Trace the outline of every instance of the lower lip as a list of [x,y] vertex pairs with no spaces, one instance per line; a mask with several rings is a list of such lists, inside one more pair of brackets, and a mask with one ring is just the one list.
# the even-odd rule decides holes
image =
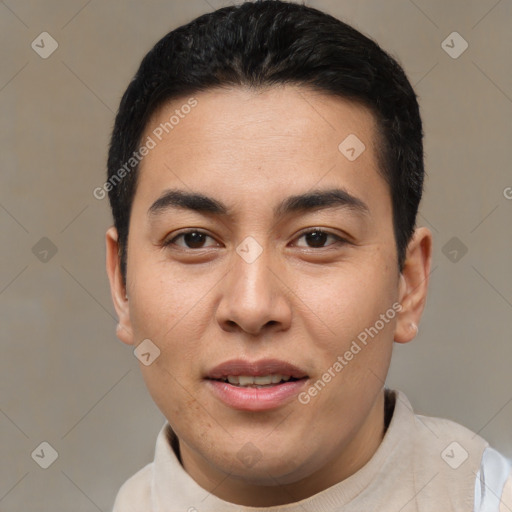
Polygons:
[[230,407],[241,410],[250,411],[262,411],[276,408],[283,405],[299,394],[300,390],[304,387],[307,379],[301,379],[296,381],[286,382],[275,386],[258,388],[238,387],[225,382],[214,380],[207,380],[207,384],[214,395]]

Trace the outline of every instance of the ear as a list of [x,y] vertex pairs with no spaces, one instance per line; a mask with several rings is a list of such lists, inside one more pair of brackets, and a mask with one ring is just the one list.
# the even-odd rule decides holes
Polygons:
[[131,327],[129,305],[125,286],[123,282],[120,266],[120,262],[117,230],[113,226],[106,231],[106,268],[110,284],[112,300],[118,316],[119,320],[116,332],[117,337],[123,342],[130,345],[134,344],[133,332]]
[[418,331],[418,326],[425,306],[427,294],[432,255],[432,235],[428,228],[423,227],[416,229],[408,245],[403,269],[400,275],[399,296],[399,302],[403,306],[398,316],[395,332],[394,341],[400,343],[407,343],[415,337]]

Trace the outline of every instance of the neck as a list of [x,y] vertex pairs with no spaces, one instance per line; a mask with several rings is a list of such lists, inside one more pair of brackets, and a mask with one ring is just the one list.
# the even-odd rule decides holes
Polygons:
[[317,471],[298,481],[290,484],[280,485],[276,479],[276,485],[270,486],[253,485],[243,480],[232,477],[205,463],[204,459],[180,443],[183,465],[188,474],[202,487],[224,501],[244,506],[267,507],[287,504],[302,500],[320,492],[348,478],[364,466],[372,457],[382,442],[386,427],[385,422],[385,393],[382,389],[364,423],[355,436],[327,463]]

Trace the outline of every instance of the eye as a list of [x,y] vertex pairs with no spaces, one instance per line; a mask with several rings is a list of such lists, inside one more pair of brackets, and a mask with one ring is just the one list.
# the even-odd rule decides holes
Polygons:
[[[164,241],[164,246],[168,246],[175,245],[189,249],[200,249],[205,248],[204,244],[206,239],[209,238],[215,242],[213,245],[214,246],[219,244],[211,237],[205,233],[197,230],[190,230],[183,232],[165,242]],[[183,239],[184,244],[175,243],[178,239]]]
[[325,243],[329,238],[334,239],[334,243],[328,244],[328,246],[337,244],[338,243],[342,244],[344,243],[348,243],[346,240],[332,233],[330,233],[321,229],[314,229],[303,233],[297,238],[300,239],[305,237],[306,243],[313,244],[304,246],[305,245],[296,244],[299,246],[313,248],[320,248],[325,247]]
[[[195,229],[182,232],[170,239],[164,242],[165,247],[173,245],[187,249],[202,249],[204,248],[218,246],[218,242],[212,237],[201,231]],[[334,234],[317,228],[302,233],[297,240],[304,238],[307,244],[297,244],[298,247],[321,248],[339,244],[348,243],[346,240]],[[208,246],[204,244],[209,237],[214,243]],[[325,245],[329,238],[334,241],[332,243]],[[182,243],[177,243],[178,240],[182,240]]]

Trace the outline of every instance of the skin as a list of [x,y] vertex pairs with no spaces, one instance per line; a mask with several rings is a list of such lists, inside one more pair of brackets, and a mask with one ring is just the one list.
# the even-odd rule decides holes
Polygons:
[[[273,506],[304,499],[349,477],[369,461],[384,438],[384,386],[394,342],[405,343],[413,340],[425,305],[432,252],[432,235],[426,227],[418,228],[410,242],[403,272],[399,274],[392,220],[390,189],[378,172],[374,116],[360,105],[299,87],[283,86],[258,91],[241,88],[211,90],[195,95],[198,104],[141,162],[139,180],[132,208],[128,245],[126,290],[121,279],[116,230],[112,227],[106,233],[108,275],[119,324],[116,335],[126,344],[135,346],[148,337],[162,353],[150,366],[139,365],[150,393],[178,436],[184,469],[203,487],[224,500],[246,506]],[[271,411],[251,412],[231,409],[211,394],[203,377],[215,365],[235,357],[252,361],[272,357],[297,365],[310,377],[305,389],[318,380],[349,347],[358,334],[374,324],[397,301],[403,309],[305,406],[296,399]],[[289,195],[336,187],[342,188],[368,205],[368,216],[344,208],[321,209],[274,218],[272,209]],[[152,219],[146,211],[169,188],[199,192],[223,202],[233,211],[230,218],[181,209],[169,210]],[[356,134],[367,148],[355,161],[349,161],[337,147],[350,134]],[[186,99],[166,104],[152,116],[143,139],[185,103]],[[236,247],[249,235],[261,245],[262,254],[250,264],[237,254]],[[248,441],[255,446],[262,458],[250,468],[236,456]],[[196,246],[178,233],[194,227],[208,235]],[[319,228],[333,235],[319,242],[301,232]],[[172,239],[175,245],[162,245]]]

